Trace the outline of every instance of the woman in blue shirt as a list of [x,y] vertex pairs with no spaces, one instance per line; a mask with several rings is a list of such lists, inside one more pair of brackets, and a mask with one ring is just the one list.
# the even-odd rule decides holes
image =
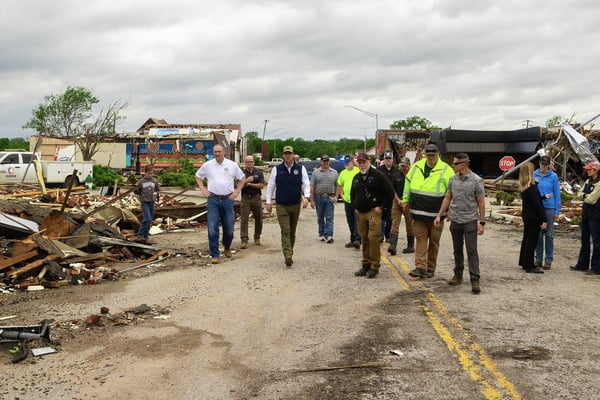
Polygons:
[[[553,252],[554,248],[553,233],[553,223],[558,217],[561,207],[561,201],[559,180],[557,174],[549,168],[551,161],[549,156],[541,156],[539,162],[539,168],[534,173],[534,179],[537,183],[537,187],[540,193],[547,223],[547,229],[540,232],[535,252],[535,267],[541,267],[545,270],[549,270],[553,261]],[[544,258],[544,246],[546,254]]]

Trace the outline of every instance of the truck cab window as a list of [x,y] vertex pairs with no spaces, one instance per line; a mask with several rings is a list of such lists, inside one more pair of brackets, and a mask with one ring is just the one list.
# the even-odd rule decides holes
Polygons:
[[23,164],[29,164],[31,161],[32,155],[30,154],[21,154]]
[[2,161],[2,164],[19,164],[19,159],[18,154],[12,154],[8,156]]

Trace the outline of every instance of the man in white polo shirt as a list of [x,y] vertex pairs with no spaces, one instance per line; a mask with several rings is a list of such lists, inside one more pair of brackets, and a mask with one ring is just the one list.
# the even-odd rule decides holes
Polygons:
[[[223,235],[222,239],[225,257],[233,257],[230,247],[233,240],[235,216],[233,206],[233,201],[239,194],[246,181],[245,175],[236,163],[224,158],[224,147],[216,144],[213,149],[214,159],[203,164],[196,172],[196,180],[200,190],[207,199],[209,252],[211,256],[211,262],[215,264],[219,263],[219,224],[223,229]],[[205,187],[203,181],[206,177],[208,186]],[[234,179],[239,181],[234,189]]]

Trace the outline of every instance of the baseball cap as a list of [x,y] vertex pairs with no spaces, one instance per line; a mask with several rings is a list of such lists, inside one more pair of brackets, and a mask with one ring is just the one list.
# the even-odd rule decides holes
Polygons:
[[292,152],[293,154],[293,147],[291,146],[284,146],[283,149],[284,154],[286,152]]
[[368,157],[366,153],[361,153],[357,156],[357,160],[368,160]]
[[344,163],[348,163],[354,161],[354,157],[350,155],[346,155],[345,157],[344,155]]
[[393,158],[393,153],[391,151],[388,151],[384,152],[384,158]]
[[587,165],[583,167],[584,169],[589,170],[593,169],[596,170],[600,170],[600,163],[598,162],[593,162],[595,161],[588,163]]
[[425,148],[425,153],[439,153],[439,149],[435,144],[429,143]]
[[329,161],[329,159],[328,155],[325,154],[321,156],[321,161]]
[[407,166],[410,165],[410,161],[408,157],[401,157],[399,161],[399,165],[403,166]]
[[548,156],[542,156],[541,158],[540,156],[539,163],[542,164],[546,164],[546,165],[550,164],[550,157]]

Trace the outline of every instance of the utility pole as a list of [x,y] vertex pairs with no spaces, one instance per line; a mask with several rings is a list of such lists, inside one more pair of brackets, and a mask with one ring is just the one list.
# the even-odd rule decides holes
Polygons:
[[525,124],[525,128],[529,128],[529,124],[534,121],[528,119],[522,122],[526,123]]

